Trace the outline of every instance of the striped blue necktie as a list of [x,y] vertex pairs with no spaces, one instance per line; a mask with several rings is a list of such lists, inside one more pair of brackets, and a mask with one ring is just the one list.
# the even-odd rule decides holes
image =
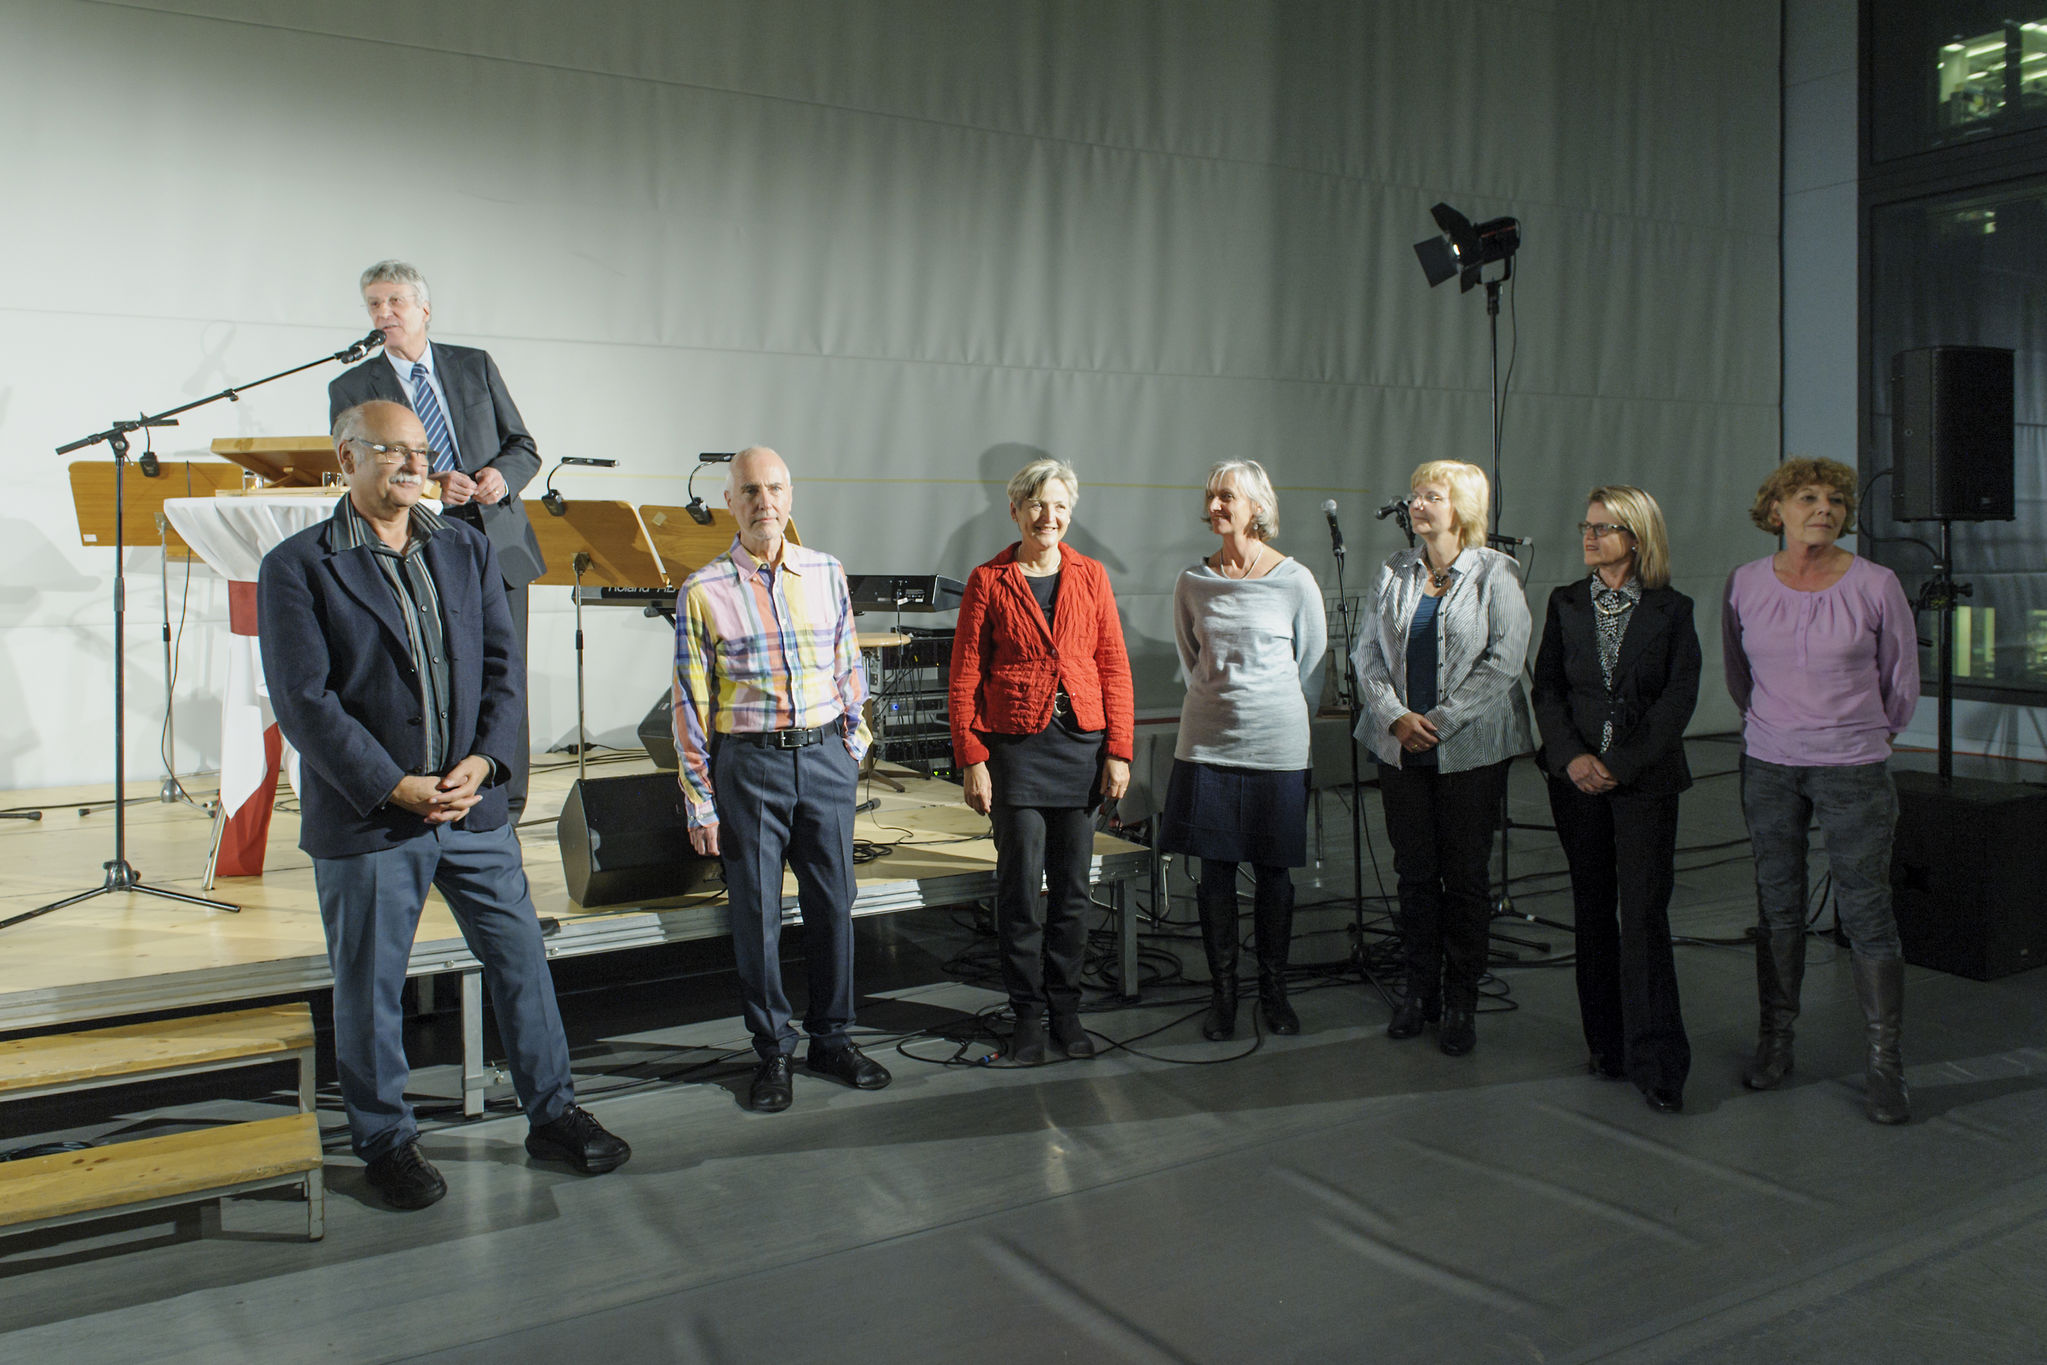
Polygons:
[[458,453],[429,377],[429,372],[423,361],[416,361],[412,367],[413,406],[423,425],[429,445],[436,453],[430,471],[437,475],[457,467]]

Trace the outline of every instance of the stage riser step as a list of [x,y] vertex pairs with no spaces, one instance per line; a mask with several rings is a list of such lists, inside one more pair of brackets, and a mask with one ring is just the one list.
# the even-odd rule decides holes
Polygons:
[[95,1216],[290,1183],[305,1183],[309,1208],[309,1238],[317,1240],[323,1233],[322,1153],[317,1115],[302,1113],[0,1163],[0,1229],[18,1231]]
[[310,1054],[316,1040],[309,1010],[303,1002],[17,1039],[0,1042],[0,1099],[26,1098],[35,1094],[228,1067],[290,1061]]

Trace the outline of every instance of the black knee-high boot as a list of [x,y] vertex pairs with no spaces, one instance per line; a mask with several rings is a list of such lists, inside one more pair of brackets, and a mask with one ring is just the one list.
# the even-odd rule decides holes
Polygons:
[[1212,888],[1205,880],[1197,885],[1197,898],[1204,948],[1211,977],[1211,1004],[1202,1021],[1201,1030],[1205,1039],[1220,1040],[1230,1038],[1234,1031],[1238,1000],[1237,972],[1239,952],[1238,919],[1238,901],[1233,882],[1225,889]]
[[1289,870],[1259,868],[1255,891],[1254,924],[1260,1006],[1266,1028],[1275,1035],[1290,1036],[1300,1033],[1299,1019],[1288,1001],[1286,981],[1294,907],[1294,888]]
[[1765,1090],[1777,1087],[1792,1070],[1794,1024],[1799,1014],[1806,945],[1804,928],[1776,929],[1764,924],[1757,932],[1756,959],[1760,1018],[1759,1039],[1753,1060],[1744,1069],[1742,1081],[1748,1089]]

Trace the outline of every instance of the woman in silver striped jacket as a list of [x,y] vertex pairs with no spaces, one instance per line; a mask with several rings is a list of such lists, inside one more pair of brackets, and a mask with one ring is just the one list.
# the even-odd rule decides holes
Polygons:
[[1419,544],[1388,557],[1374,586],[1371,610],[1353,655],[1363,712],[1355,734],[1378,758],[1380,791],[1398,881],[1399,929],[1407,967],[1407,989],[1387,1028],[1388,1037],[1407,1040],[1440,1020],[1439,1048],[1453,1057],[1473,1050],[1478,983],[1485,970],[1490,909],[1490,853],[1512,757],[1535,749],[1522,671],[1532,623],[1514,560],[1485,546],[1491,496],[1484,472],[1468,462],[1432,461],[1418,466],[1411,477],[1410,518]]

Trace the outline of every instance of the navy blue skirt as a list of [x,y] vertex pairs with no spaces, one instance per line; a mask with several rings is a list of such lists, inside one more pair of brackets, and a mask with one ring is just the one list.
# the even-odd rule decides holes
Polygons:
[[1174,760],[1160,826],[1158,846],[1162,851],[1210,859],[1297,868],[1307,863],[1306,820],[1310,771],[1248,769]]

